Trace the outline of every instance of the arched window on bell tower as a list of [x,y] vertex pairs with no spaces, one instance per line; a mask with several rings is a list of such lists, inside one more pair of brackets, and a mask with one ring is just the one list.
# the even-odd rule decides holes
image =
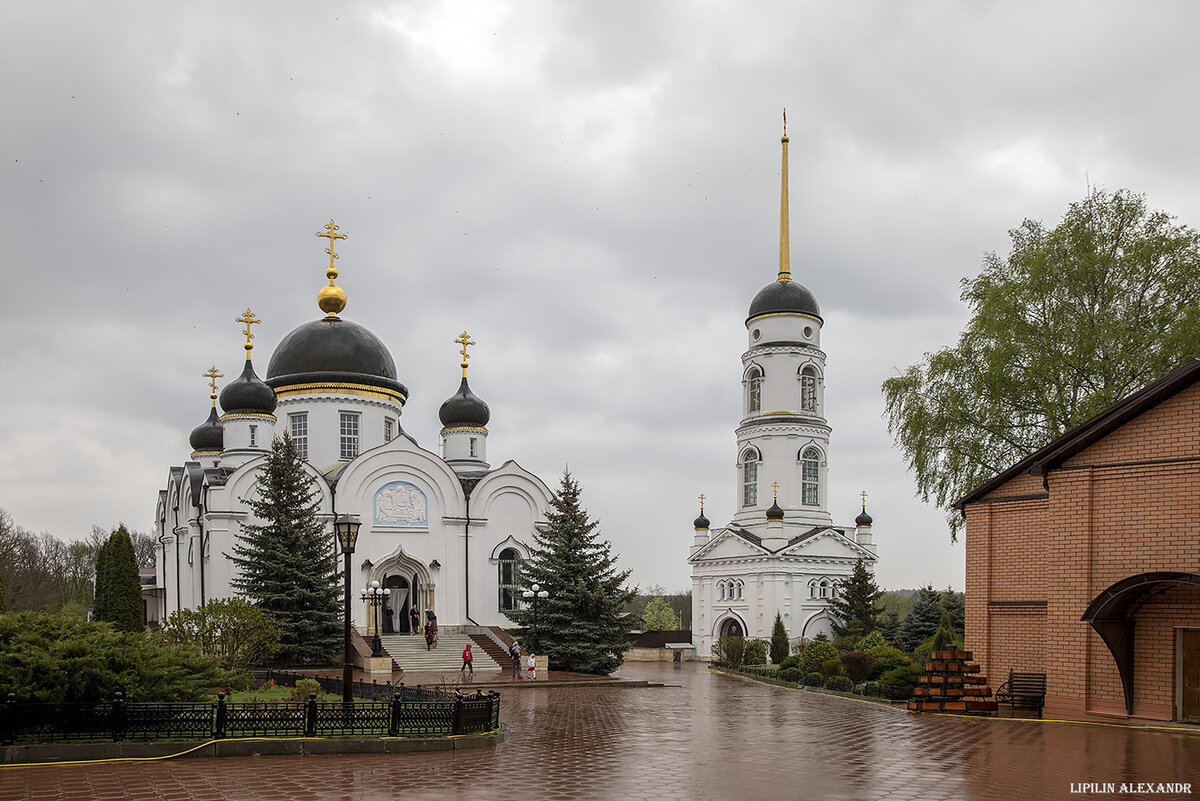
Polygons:
[[807,412],[818,412],[817,374],[816,368],[811,365],[806,365],[800,372],[801,410]]
[[804,505],[815,506],[820,506],[820,467],[821,455],[819,450],[814,447],[807,447],[802,451],[801,458],[802,492],[802,501]]
[[742,472],[743,506],[755,506],[757,502],[757,494],[758,472],[760,458],[756,450],[749,448],[742,455]]
[[756,366],[750,369],[747,374],[747,384],[748,388],[747,409],[747,414],[755,414],[761,412],[762,406],[763,371]]

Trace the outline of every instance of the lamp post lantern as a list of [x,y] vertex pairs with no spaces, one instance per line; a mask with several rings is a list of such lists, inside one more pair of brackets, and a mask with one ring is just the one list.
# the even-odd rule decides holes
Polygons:
[[541,589],[537,583],[533,583],[530,588],[522,593],[523,598],[532,603],[533,621],[532,629],[533,649],[535,653],[540,653],[540,645],[537,622],[537,618],[538,600],[549,597],[549,592]]
[[391,594],[391,590],[387,588],[381,588],[379,580],[373,580],[368,587],[361,590],[361,598],[367,603],[371,621],[374,629],[374,634],[372,640],[372,657],[378,657],[382,655],[382,644],[380,634],[380,610],[384,604],[385,598]]
[[353,702],[352,683],[353,671],[351,637],[351,589],[350,582],[351,556],[354,552],[359,531],[361,525],[356,516],[345,514],[337,518],[334,525],[340,548],[344,558],[344,654],[343,677],[343,702],[349,704]]

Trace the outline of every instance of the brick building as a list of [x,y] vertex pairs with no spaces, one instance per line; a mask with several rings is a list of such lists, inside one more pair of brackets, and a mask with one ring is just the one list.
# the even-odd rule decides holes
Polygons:
[[956,502],[966,522],[966,642],[996,686],[1011,670],[1047,673],[1046,718],[1200,721],[1200,361],[1195,359],[1068,432]]

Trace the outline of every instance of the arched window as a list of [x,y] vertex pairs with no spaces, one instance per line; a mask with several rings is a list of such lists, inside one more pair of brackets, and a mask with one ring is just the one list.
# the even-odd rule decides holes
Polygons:
[[735,585],[736,593],[736,599],[741,600],[743,597],[743,582],[740,580],[738,580]]
[[498,564],[499,610],[512,610],[517,609],[521,594],[518,588],[520,556],[514,548],[507,548],[499,553]]
[[809,412],[817,412],[817,376],[816,369],[811,365],[807,365],[802,369],[800,377],[801,391],[801,410]]
[[757,504],[758,457],[754,450],[748,450],[743,456],[743,506],[753,506]]
[[802,478],[802,502],[806,505],[818,506],[820,502],[819,482],[820,464],[820,453],[814,446],[804,449],[801,456]]
[[747,405],[748,413],[757,413],[761,411],[762,405],[762,395],[763,373],[759,368],[755,367],[748,372],[748,403]]
[[716,586],[717,592],[717,597],[723,600],[726,596],[726,586],[724,580],[717,582]]
[[825,598],[829,597],[829,581],[822,579],[819,584],[819,598]]

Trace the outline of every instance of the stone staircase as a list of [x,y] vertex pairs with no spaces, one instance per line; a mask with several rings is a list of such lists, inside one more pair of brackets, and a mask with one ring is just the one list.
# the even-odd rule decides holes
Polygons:
[[383,647],[396,663],[406,672],[432,672],[457,673],[462,665],[462,652],[467,643],[471,643],[475,670],[499,670],[502,666],[465,633],[443,629],[439,631],[439,641],[436,648],[427,651],[424,637],[405,634],[386,634],[381,636]]

